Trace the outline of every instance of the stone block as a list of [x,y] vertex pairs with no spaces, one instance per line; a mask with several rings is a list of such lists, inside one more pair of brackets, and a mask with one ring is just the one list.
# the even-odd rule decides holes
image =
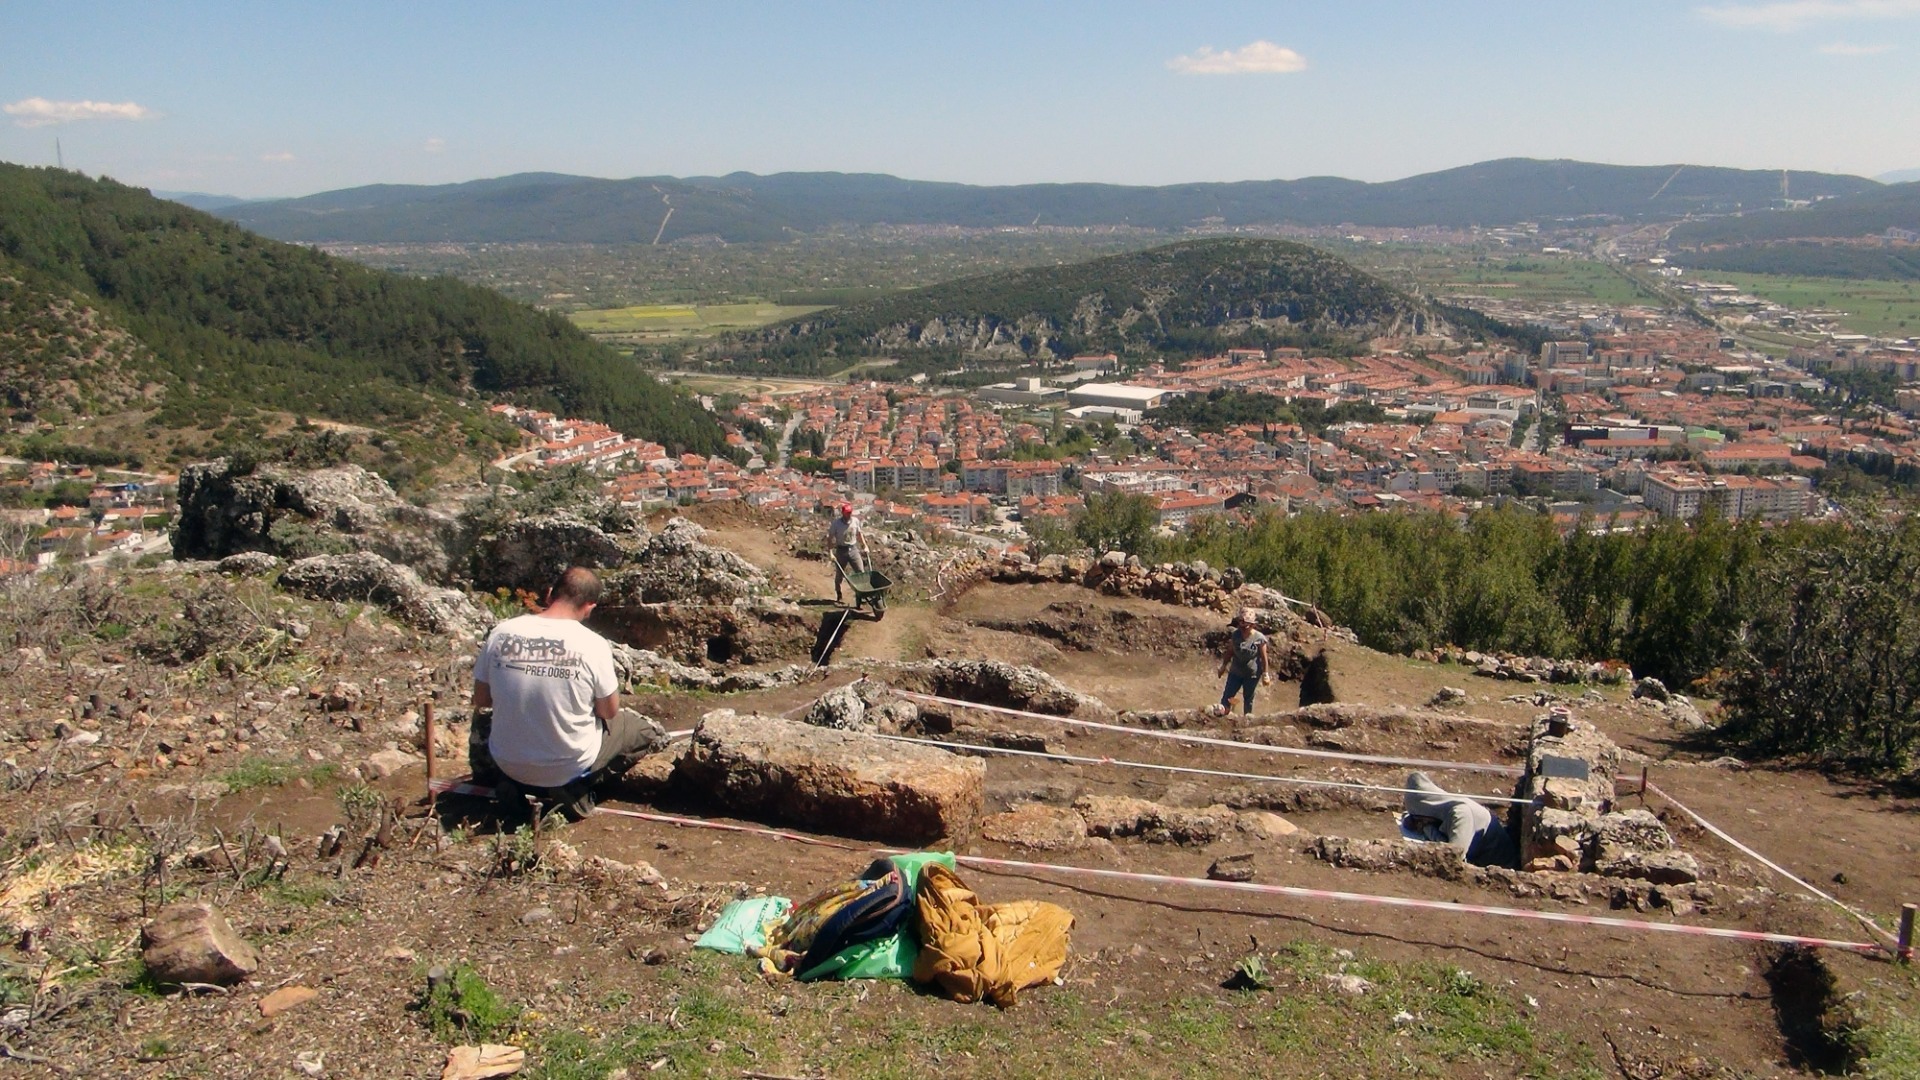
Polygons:
[[205,903],[179,903],[165,907],[142,931],[142,959],[155,981],[166,984],[198,983],[228,986],[243,979],[260,966],[256,950],[235,932],[218,910]]
[[985,763],[933,748],[889,741],[865,734],[820,728],[775,717],[739,714],[723,709],[705,714],[673,772],[673,787],[690,796],[705,799],[730,813],[891,843],[964,842],[974,834],[984,813]]

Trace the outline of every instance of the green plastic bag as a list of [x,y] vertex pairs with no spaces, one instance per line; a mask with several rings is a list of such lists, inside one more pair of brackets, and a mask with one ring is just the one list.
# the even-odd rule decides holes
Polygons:
[[[798,975],[799,980],[906,978],[910,976],[920,946],[909,921],[909,929],[889,936],[849,946],[816,966]],[[917,880],[923,866],[936,862],[950,870],[957,868],[951,852],[919,852],[892,857],[892,863],[901,869],[910,893],[917,889]]]
[[787,897],[767,896],[734,901],[723,907],[714,925],[696,941],[695,947],[731,954],[744,954],[750,949],[767,945],[767,929],[785,917],[793,905]]

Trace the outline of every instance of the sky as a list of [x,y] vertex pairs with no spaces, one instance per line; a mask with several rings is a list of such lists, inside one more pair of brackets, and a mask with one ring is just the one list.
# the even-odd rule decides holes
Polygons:
[[1390,0],[1147,3],[1142,0],[894,0],[884,3],[591,0],[314,2],[0,0],[0,161],[66,166],[157,189],[275,198],[375,183],[439,184],[535,170],[609,177],[796,171],[870,172],[980,184],[1079,181],[1143,184],[1334,176],[1380,181],[1502,157],[1568,158],[1622,164],[1691,164],[1875,174],[1920,167],[1920,0],[1589,0],[1583,3]]

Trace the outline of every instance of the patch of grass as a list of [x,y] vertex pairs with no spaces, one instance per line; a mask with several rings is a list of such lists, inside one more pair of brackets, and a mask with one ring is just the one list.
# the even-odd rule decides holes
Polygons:
[[1900,337],[1920,334],[1920,282],[1891,280],[1808,277],[1767,274],[1754,274],[1709,270],[1697,272],[1702,280],[1733,284],[1754,295],[1797,310],[1822,309],[1846,312],[1836,322],[1850,332]]
[[317,907],[337,899],[341,893],[338,887],[324,881],[290,880],[281,878],[266,883],[261,890],[263,896],[273,901],[305,908]]
[[447,971],[446,978],[429,986],[417,1004],[417,1009],[437,1039],[448,1043],[488,1041],[498,1041],[515,1027],[524,1013],[520,1008],[508,1002],[492,989],[478,971],[465,964],[456,964]]
[[706,336],[730,330],[750,329],[821,310],[820,306],[762,303],[739,303],[735,304],[662,304],[576,311],[567,316],[577,327],[591,334],[636,335],[662,339]]
[[670,1009],[671,1023],[637,1022],[604,1034],[572,1029],[550,1031],[542,1037],[527,1076],[533,1080],[602,1080],[615,1069],[626,1068],[639,1075],[664,1058],[670,1075],[736,1074],[755,1062],[742,1048],[743,1042],[771,1042],[766,1020],[745,1014],[708,988],[694,988],[676,997]]
[[283,786],[304,777],[315,784],[324,783],[338,777],[339,767],[331,763],[306,764],[251,757],[218,775],[217,779],[226,785],[230,792],[238,793],[260,787]]

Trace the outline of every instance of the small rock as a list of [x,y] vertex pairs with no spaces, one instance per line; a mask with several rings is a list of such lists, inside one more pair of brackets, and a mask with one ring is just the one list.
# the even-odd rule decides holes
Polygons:
[[423,763],[423,759],[397,749],[389,749],[376,752],[367,759],[367,771],[373,779],[382,779]]
[[1468,695],[1464,689],[1450,686],[1444,686],[1429,699],[1429,705],[1436,707],[1467,703]]
[[1257,838],[1270,840],[1298,834],[1300,830],[1298,826],[1280,815],[1265,811],[1250,811],[1239,814],[1239,825],[1244,832]]
[[550,922],[555,918],[555,914],[550,907],[540,906],[531,909],[522,914],[519,921],[526,925],[532,925]]
[[515,1074],[523,1068],[525,1063],[525,1052],[520,1048],[504,1045],[485,1044],[455,1047],[450,1052],[441,1080],[490,1080]]
[[163,909],[142,931],[143,961],[155,980],[163,984],[200,983],[231,985],[251,974],[259,966],[258,952],[235,932],[218,910],[205,903],[178,903]]
[[99,743],[102,737],[100,731],[80,730],[65,739],[65,745],[76,747],[90,746]]
[[381,953],[382,959],[398,962],[410,962],[416,959],[416,953],[412,950],[396,945],[390,945]]
[[325,1052],[305,1051],[297,1055],[293,1063],[293,1068],[305,1076],[317,1078],[325,1075]]
[[1255,875],[1251,853],[1241,853],[1222,857],[1212,862],[1207,871],[1207,878],[1214,880],[1232,882],[1251,882]]
[[1342,973],[1330,973],[1323,976],[1323,980],[1335,991],[1343,995],[1356,996],[1364,994],[1373,989],[1373,983],[1357,975]]
[[298,1007],[310,1001],[317,996],[317,991],[307,986],[291,985],[276,990],[262,998],[257,1005],[263,1018],[269,1019]]

